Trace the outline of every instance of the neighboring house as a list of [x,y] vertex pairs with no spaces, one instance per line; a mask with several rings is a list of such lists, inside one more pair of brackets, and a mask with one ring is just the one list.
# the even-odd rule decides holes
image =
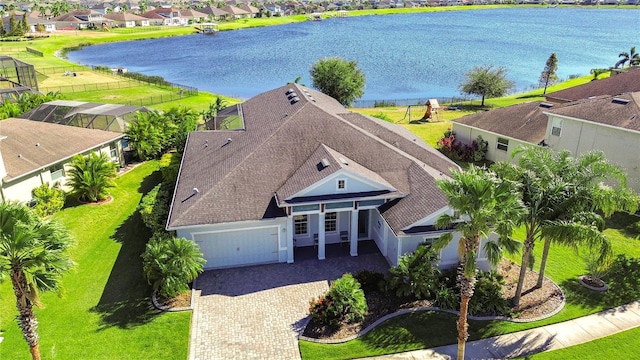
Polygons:
[[230,14],[216,7],[210,5],[198,10],[201,12],[207,14],[210,19],[213,20],[218,21],[226,19],[226,18]]
[[640,91],[612,96],[599,96],[561,104],[534,102],[516,105],[466,116],[453,121],[453,130],[456,134],[456,138],[468,144],[480,134],[488,143],[487,159],[493,161],[511,161],[511,151],[524,144],[537,144],[547,146],[554,150],[567,149],[575,156],[593,150],[603,151],[609,161],[624,167],[628,175],[628,185],[640,193],[640,95]]
[[604,96],[582,100],[559,108],[552,108],[545,112],[549,117],[546,132],[546,144],[553,149],[566,149],[575,155],[580,154],[593,150],[600,150],[604,152],[608,160],[625,168],[628,178],[628,185],[636,191],[640,193],[640,91],[612,96]]
[[253,18],[257,16],[259,14],[260,10],[256,7],[253,6],[249,4],[241,4],[237,7],[239,8],[246,11],[250,14],[249,16]]
[[[451,169],[459,167],[409,131],[397,125],[348,111],[333,98],[298,84],[290,84],[258,95],[240,104],[224,109],[219,113],[240,118],[245,129],[233,131],[216,130],[191,132],[188,137],[170,210],[167,229],[198,244],[207,260],[206,268],[219,268],[278,262],[294,263],[297,246],[313,248],[320,260],[324,259],[327,244],[341,244],[347,248],[352,256],[358,256],[359,241],[373,240],[391,265],[396,265],[403,254],[414,251],[420,243],[432,241],[448,230],[435,230],[434,223],[438,216],[450,211],[447,198],[437,185],[439,179],[450,179]],[[440,253],[440,267],[451,267],[457,264],[457,241],[460,234],[454,234],[454,241]],[[488,268],[485,253],[481,253],[479,263],[484,270]]]
[[230,18],[237,19],[248,18],[252,15],[247,11],[232,5],[227,5],[223,7],[220,9],[228,13]]
[[199,11],[187,9],[185,10],[180,10],[181,16],[187,19],[188,22],[195,23],[201,22],[208,18],[208,14]]
[[560,107],[565,105],[538,101],[519,104],[488,111],[484,111],[462,117],[452,121],[456,139],[465,144],[469,144],[480,136],[488,143],[486,159],[492,161],[511,161],[511,151],[525,144],[541,144],[545,139],[548,117],[544,112],[555,107]]
[[144,17],[129,13],[112,13],[104,15],[104,18],[112,21],[114,27],[127,28],[138,26],[150,26],[150,20]]
[[545,95],[548,102],[569,102],[596,96],[609,95],[616,95],[629,92],[635,92],[640,91],[640,67],[636,68],[629,68],[627,72],[618,73],[605,79],[592,81],[588,83],[551,93]]
[[179,26],[188,25],[188,18],[181,16],[181,10],[174,8],[157,8],[140,15],[144,17],[155,20],[162,19],[162,24],[158,24],[160,25]]
[[110,155],[113,161],[119,164],[124,165],[121,143],[124,134],[120,133],[89,129],[14,118],[0,121],[0,201],[17,201],[28,202],[32,200],[32,190],[44,183],[60,183],[64,188],[66,180],[65,170],[69,167],[70,159],[77,154],[87,154],[91,152],[103,152]]

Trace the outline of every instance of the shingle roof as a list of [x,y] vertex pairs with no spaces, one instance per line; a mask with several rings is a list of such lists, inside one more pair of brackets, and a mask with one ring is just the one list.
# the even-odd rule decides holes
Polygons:
[[537,144],[545,139],[548,117],[543,111],[559,108],[565,106],[565,104],[551,103],[537,101],[533,102],[524,103],[468,115],[451,121],[466,125],[498,134],[525,141],[530,143]]
[[578,101],[557,109],[548,109],[548,113],[574,118],[635,131],[640,131],[640,92],[635,92],[612,96],[606,96]]
[[43,167],[57,163],[79,153],[82,153],[125,136],[120,133],[47,123],[23,119],[11,118],[0,121],[0,150],[7,174],[4,180],[9,181]]
[[572,101],[597,96],[608,95],[612,96],[630,92],[635,92],[640,91],[640,68],[632,69],[626,72],[611,76],[605,79],[593,81],[586,84],[555,92],[546,95],[547,100],[563,102]]
[[[323,94],[296,84],[291,84],[260,94],[241,104],[246,131],[207,131],[191,133],[187,141],[169,219],[169,228],[186,226],[263,219],[273,215],[274,195],[307,163],[312,164],[320,151],[330,155],[340,154],[362,167],[361,173],[374,173],[402,194],[409,194],[386,210],[385,217],[395,232],[447,205],[447,200],[436,184],[435,178],[445,178],[456,165],[400,126],[358,114],[349,113],[335,100]],[[315,179],[297,180],[287,194]],[[290,90],[296,93],[298,102],[290,101],[286,93]],[[199,190],[194,196],[194,187]]]

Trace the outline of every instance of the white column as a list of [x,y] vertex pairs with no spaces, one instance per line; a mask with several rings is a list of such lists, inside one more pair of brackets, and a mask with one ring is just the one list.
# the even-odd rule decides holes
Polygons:
[[293,217],[294,216],[290,215],[287,218],[287,224],[285,228],[287,243],[287,263],[293,263],[294,261],[294,247],[293,236],[295,231],[293,221]]
[[318,215],[318,259],[320,260],[324,260],[325,258],[325,213],[321,211]]
[[351,210],[351,214],[350,245],[350,256],[358,256],[358,210]]

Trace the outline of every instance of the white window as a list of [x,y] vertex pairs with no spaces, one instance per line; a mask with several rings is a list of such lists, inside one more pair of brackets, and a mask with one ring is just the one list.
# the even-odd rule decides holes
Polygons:
[[563,123],[562,119],[556,118],[553,119],[553,120],[551,132],[551,135],[558,136],[562,135],[561,134],[562,128],[562,123]]
[[64,170],[64,166],[61,162],[61,164],[58,164],[51,166],[49,170],[50,170],[51,176],[52,181],[55,181],[64,177],[65,175]]
[[110,149],[110,155],[112,160],[116,162],[118,161],[117,147],[116,143],[112,143],[109,145]]
[[325,216],[325,232],[335,232],[337,229],[337,214],[336,212],[332,212],[330,213],[326,213]]
[[345,190],[346,190],[346,179],[338,179],[336,185],[336,189],[340,191]]
[[502,138],[498,138],[497,140],[497,144],[496,146],[498,150],[507,151],[508,151],[508,143],[509,143],[508,139]]
[[308,232],[308,220],[307,215],[295,215],[294,218],[294,223],[295,235],[306,235]]

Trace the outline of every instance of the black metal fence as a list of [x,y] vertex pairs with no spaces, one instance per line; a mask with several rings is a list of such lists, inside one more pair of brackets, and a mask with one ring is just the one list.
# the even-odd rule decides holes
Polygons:
[[425,105],[429,99],[436,99],[441,107],[454,106],[466,101],[472,100],[475,98],[463,97],[430,97],[428,98],[398,99],[370,100],[361,100],[355,101],[352,107],[357,108],[365,108],[386,107],[401,106]]

